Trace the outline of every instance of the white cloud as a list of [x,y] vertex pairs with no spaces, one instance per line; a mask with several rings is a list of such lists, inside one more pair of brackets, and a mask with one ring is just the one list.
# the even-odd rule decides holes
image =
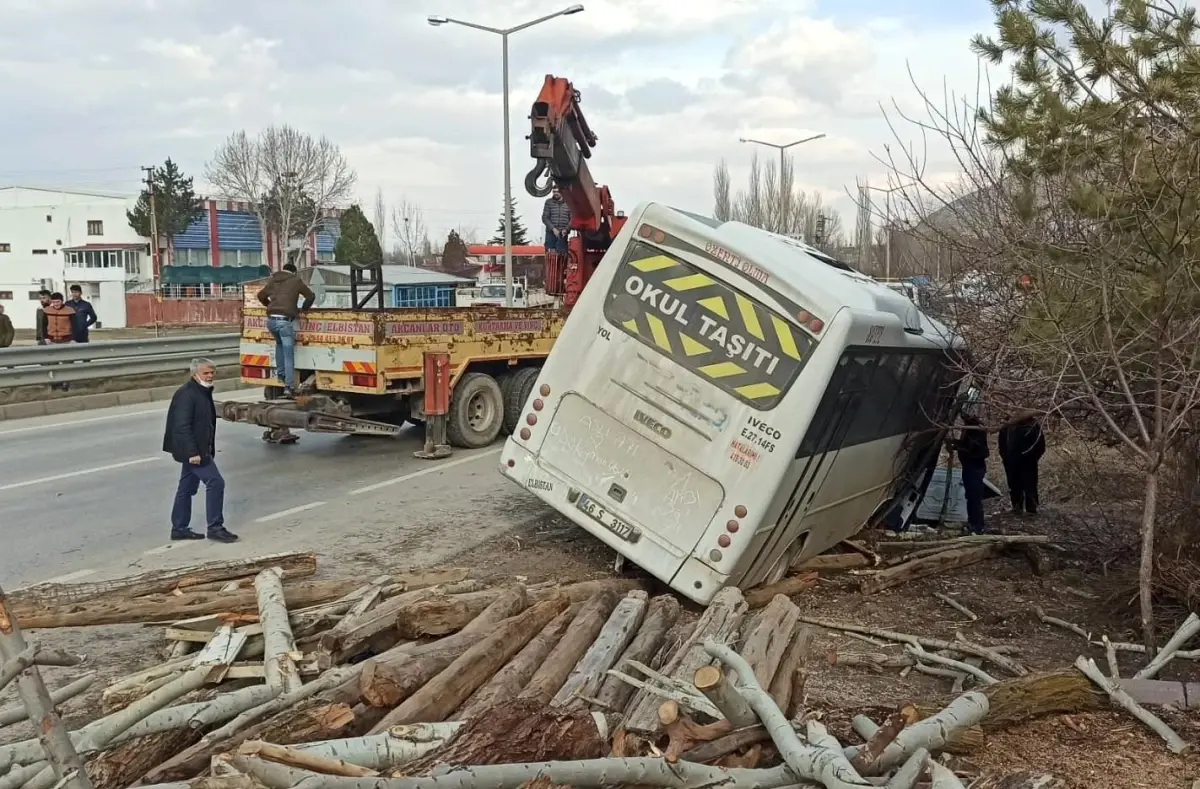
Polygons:
[[[459,224],[492,231],[502,198],[499,40],[494,35],[457,26],[429,27],[423,14],[393,0],[357,0],[336,11],[325,0],[293,0],[285,5],[226,0],[114,0],[96,4],[71,0],[11,0],[0,5],[0,101],[6,109],[0,137],[8,164],[0,166],[0,181],[135,190],[140,166],[170,156],[197,176],[216,145],[230,132],[282,121],[338,141],[359,174],[361,199],[367,204],[378,186],[393,203],[404,197],[425,207],[427,224],[439,234]],[[800,0],[590,0],[585,12],[522,31],[511,38],[513,183],[526,224],[534,224],[540,208],[520,185],[532,163],[525,140],[528,110],[548,72],[570,78],[582,94],[584,111],[601,140],[589,164],[597,181],[611,186],[620,209],[651,199],[705,212],[711,209],[711,169],[724,157],[739,179],[753,152],[738,136],[785,142],[822,131],[827,137],[793,149],[799,180],[834,202],[849,227],[854,214],[845,190],[863,177],[882,184],[886,172],[872,155],[897,144],[879,109],[895,99],[907,113],[920,108],[907,71],[940,100],[943,85],[974,95],[977,64],[967,45],[971,34],[990,29],[986,5],[975,22],[943,22],[945,6],[905,7],[906,20],[871,18],[854,7],[833,12]],[[427,10],[498,27],[554,11],[569,3],[522,0],[501,5],[477,0],[437,0]],[[930,172],[954,173],[951,158],[936,146],[928,152]],[[912,127],[900,126],[902,140],[923,146]]]

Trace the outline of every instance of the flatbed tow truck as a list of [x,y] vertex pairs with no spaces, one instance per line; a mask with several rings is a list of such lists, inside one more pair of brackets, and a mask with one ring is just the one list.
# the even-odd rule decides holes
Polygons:
[[548,75],[531,111],[530,151],[536,163],[524,181],[529,194],[542,198],[558,186],[572,213],[567,255],[547,256],[546,293],[556,298],[556,306],[509,308],[486,305],[440,308],[384,308],[382,268],[351,266],[351,309],[309,309],[302,314],[297,329],[295,360],[298,384],[296,400],[283,400],[274,376],[274,341],[266,327],[266,311],[251,292],[244,294],[239,376],[244,384],[264,386],[264,401],[223,403],[222,419],[264,427],[263,440],[285,445],[298,441],[292,430],[350,435],[396,436],[407,421],[426,427],[426,441],[417,457],[438,458],[450,455],[450,447],[475,448],[486,446],[515,429],[543,362],[558,337],[565,319],[626,218],[615,210],[609,188],[595,184],[587,164],[597,140],[582,113],[579,92],[564,78]]

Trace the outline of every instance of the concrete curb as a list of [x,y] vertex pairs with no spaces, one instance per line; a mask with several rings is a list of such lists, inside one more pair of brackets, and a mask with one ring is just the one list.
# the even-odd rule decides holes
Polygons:
[[[100,393],[6,405],[0,406],[0,421],[66,414],[115,407],[169,401],[179,385],[174,385],[107,393]],[[226,379],[215,382],[214,392],[221,392],[257,388],[244,385],[237,379]]]

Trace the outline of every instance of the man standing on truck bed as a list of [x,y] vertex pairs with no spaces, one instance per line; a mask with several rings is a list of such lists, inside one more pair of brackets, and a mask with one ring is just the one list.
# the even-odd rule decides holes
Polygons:
[[556,186],[552,191],[550,198],[545,201],[542,216],[542,221],[546,231],[545,250],[547,255],[552,253],[566,254],[568,250],[567,243],[567,235],[571,220],[570,209],[562,197],[560,190]]
[[[266,307],[267,314],[266,327],[276,341],[276,373],[283,388],[283,398],[293,398],[295,391],[295,358],[296,324],[300,312],[311,308],[315,300],[315,294],[297,274],[295,264],[289,262],[283,265],[282,270],[274,273],[269,277],[266,285],[257,295],[258,300]],[[297,306],[302,295],[304,299],[303,304]]]

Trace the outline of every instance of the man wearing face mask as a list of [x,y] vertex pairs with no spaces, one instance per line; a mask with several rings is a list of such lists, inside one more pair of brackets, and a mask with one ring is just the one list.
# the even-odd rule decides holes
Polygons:
[[[224,543],[236,542],[239,537],[225,529],[223,509],[225,482],[215,462],[216,411],[212,391],[215,374],[215,364],[207,358],[192,359],[190,379],[173,394],[168,410],[162,449],[182,466],[171,515],[171,540],[193,540],[208,539]],[[191,530],[192,501],[202,482],[205,488],[207,535]]]

